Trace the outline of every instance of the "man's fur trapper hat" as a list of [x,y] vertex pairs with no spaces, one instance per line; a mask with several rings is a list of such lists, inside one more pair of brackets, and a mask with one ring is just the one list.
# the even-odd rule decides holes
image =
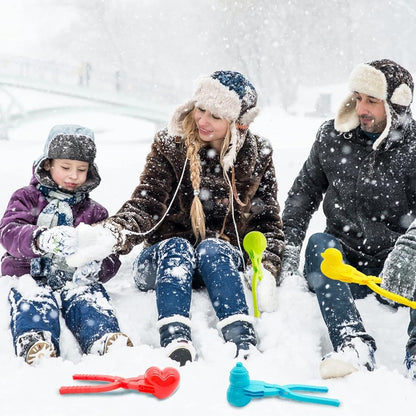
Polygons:
[[247,128],[257,115],[259,111],[257,107],[257,93],[254,87],[242,74],[232,71],[217,71],[211,75],[200,79],[192,99],[183,105],[176,109],[169,125],[169,134],[176,136],[183,136],[184,134],[182,123],[187,114],[196,107],[200,107],[209,111],[213,114],[230,122],[231,136],[230,147],[224,157],[223,163],[223,167],[227,172],[232,166],[238,152],[244,144]]
[[404,124],[412,118],[410,106],[412,102],[414,86],[412,76],[407,70],[391,60],[383,59],[363,64],[359,64],[352,72],[349,79],[349,88],[352,92],[343,102],[335,118],[335,128],[341,132],[347,132],[357,127],[360,123],[355,109],[356,99],[353,92],[365,94],[384,101],[387,119],[387,123],[385,128],[373,145],[373,149],[377,149],[384,139],[389,135],[391,131]]

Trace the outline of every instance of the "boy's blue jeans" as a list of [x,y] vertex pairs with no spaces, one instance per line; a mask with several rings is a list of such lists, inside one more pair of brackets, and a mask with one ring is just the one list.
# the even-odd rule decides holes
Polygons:
[[11,307],[11,330],[15,347],[17,346],[17,338],[27,332],[49,331],[55,348],[59,355],[59,341],[60,333],[59,314],[60,308],[67,326],[78,341],[83,353],[88,353],[93,343],[108,333],[120,332],[119,324],[109,301],[109,296],[101,283],[96,282],[90,285],[70,287],[66,287],[60,291],[61,309],[58,304],[54,293],[48,286],[40,287],[35,296],[27,297],[16,288],[12,288],[9,295],[9,300]]
[[[366,333],[361,317],[355,305],[354,299],[365,298],[371,291],[367,286],[355,284],[349,284],[328,278],[321,272],[320,267],[323,259],[320,254],[330,247],[340,250],[343,254],[344,262],[349,263],[346,259],[339,241],[331,235],[326,233],[316,233],[311,236],[308,242],[305,252],[305,272],[307,281],[310,289],[316,293],[317,298],[324,321],[328,329],[330,339],[334,349],[335,350],[353,337],[359,337],[364,341],[368,343],[375,349],[376,347],[374,339]],[[361,267],[360,271],[369,275],[378,275],[381,270]]]
[[134,279],[139,289],[143,291],[155,289],[159,320],[160,319],[178,315],[189,317],[192,288],[199,288],[206,286],[212,304],[217,315],[220,320],[236,314],[243,314],[248,315],[248,308],[246,302],[243,285],[239,273],[243,266],[243,261],[239,250],[227,242],[217,239],[204,239],[195,249],[187,239],[174,237],[155,244],[143,250],[134,263]]

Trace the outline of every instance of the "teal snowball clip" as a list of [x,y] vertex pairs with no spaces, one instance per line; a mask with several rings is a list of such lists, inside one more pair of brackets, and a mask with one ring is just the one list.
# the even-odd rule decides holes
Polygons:
[[242,407],[248,404],[251,400],[273,396],[278,396],[285,399],[289,399],[303,402],[321,404],[339,407],[340,401],[336,399],[300,393],[301,392],[320,393],[324,393],[328,392],[328,388],[323,386],[299,385],[301,384],[282,385],[271,384],[255,380],[250,380],[248,371],[241,362],[238,362],[235,367],[231,370],[229,378],[230,382],[227,392],[227,399],[230,404],[237,407]]

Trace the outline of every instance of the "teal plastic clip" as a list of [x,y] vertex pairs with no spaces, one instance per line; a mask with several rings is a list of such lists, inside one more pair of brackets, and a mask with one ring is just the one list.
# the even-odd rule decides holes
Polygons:
[[299,392],[322,393],[328,392],[328,388],[323,386],[316,386],[296,384],[286,385],[269,384],[262,381],[250,380],[248,372],[241,362],[238,362],[235,367],[231,370],[229,379],[230,383],[227,392],[227,399],[230,404],[237,407],[242,407],[246,405],[253,399],[263,398],[273,396],[278,396],[287,399],[295,400],[303,402],[321,404],[339,407],[340,401],[336,399],[299,393]]

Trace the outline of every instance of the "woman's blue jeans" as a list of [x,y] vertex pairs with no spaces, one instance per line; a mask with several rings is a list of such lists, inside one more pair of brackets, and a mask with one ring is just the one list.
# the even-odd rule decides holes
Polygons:
[[[367,286],[355,284],[349,284],[326,277],[321,271],[320,267],[323,259],[321,255],[326,249],[331,247],[340,250],[343,254],[344,262],[348,263],[341,246],[338,240],[330,234],[324,233],[316,233],[311,236],[308,242],[305,252],[305,272],[307,281],[310,289],[316,293],[317,298],[324,321],[328,329],[330,339],[334,349],[335,350],[353,337],[359,337],[364,341],[368,343],[375,349],[375,342],[373,338],[366,333],[361,317],[355,305],[354,299],[365,298],[371,291]],[[366,274],[373,275],[378,275],[380,269],[375,270],[369,268],[361,267],[360,271]]]
[[163,241],[144,249],[134,263],[134,278],[137,286],[141,291],[155,290],[159,319],[178,315],[189,317],[192,290],[206,286],[211,301],[218,318],[221,320],[236,314],[248,314],[248,308],[246,302],[243,285],[239,273],[243,268],[243,261],[239,250],[227,242],[217,239],[204,239],[195,249],[187,239],[174,237]]

